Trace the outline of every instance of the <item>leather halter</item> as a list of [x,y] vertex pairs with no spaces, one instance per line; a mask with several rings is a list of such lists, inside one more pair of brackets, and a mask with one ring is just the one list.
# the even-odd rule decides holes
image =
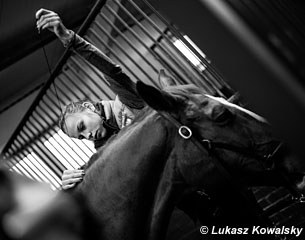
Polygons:
[[[178,130],[179,135],[184,139],[192,141],[200,150],[205,151],[214,156],[213,161],[214,164],[223,177],[225,177],[230,184],[242,194],[244,198],[250,201],[249,197],[242,191],[245,189],[245,186],[234,179],[231,175],[225,168],[219,159],[215,150],[216,148],[221,149],[229,150],[238,153],[249,156],[254,157],[259,160],[267,160],[271,159],[282,146],[283,144],[281,143],[276,147],[272,153],[262,156],[257,154],[252,151],[249,152],[249,148],[244,148],[221,142],[214,142],[208,139],[204,138],[196,133],[193,133],[191,129],[187,126],[183,125],[168,113],[163,112],[156,110],[155,111],[165,119],[172,123]],[[294,201],[299,202],[305,202],[305,196],[294,188],[291,183],[285,175],[279,173],[283,178],[286,183],[285,185],[290,192]]]

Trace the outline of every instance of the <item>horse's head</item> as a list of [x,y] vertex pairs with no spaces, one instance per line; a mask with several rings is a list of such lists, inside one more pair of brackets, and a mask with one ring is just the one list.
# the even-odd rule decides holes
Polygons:
[[222,98],[210,96],[194,85],[187,85],[171,86],[161,90],[156,89],[141,82],[137,82],[137,89],[139,94],[149,106],[156,110],[169,113],[182,124],[188,126],[193,129],[203,138],[215,141],[224,141],[244,146],[248,146],[254,143],[260,143],[269,141],[268,138],[272,135],[268,124],[263,118],[252,112],[237,105],[231,103]]
[[[234,115],[226,106],[210,96],[206,95],[204,91],[192,85],[184,85],[167,87],[163,90],[157,89],[140,82],[137,82],[137,90],[139,94],[149,106],[156,110],[164,116],[170,116],[182,125],[187,126],[195,133],[203,137],[210,139],[216,139],[223,136],[225,130],[230,123],[234,119]],[[168,124],[176,133],[171,134],[172,142],[172,158],[175,158],[177,165],[185,179],[189,179],[189,184],[198,186],[199,183],[207,182],[208,179],[213,179],[215,175],[213,170],[213,166],[208,152],[198,148],[190,139],[185,139],[179,136],[177,125],[175,128],[169,119]]]
[[[162,114],[169,115],[179,122],[182,125],[189,127],[195,135],[202,139],[208,140],[212,142],[231,144],[243,148],[260,147],[260,145],[270,141],[271,135],[269,127],[266,123],[263,118],[247,110],[229,102],[224,99],[208,95],[202,90],[192,85],[184,85],[167,87],[163,90],[157,89],[140,82],[137,82],[137,90],[140,96],[145,100],[148,105]],[[201,182],[209,179],[214,182],[216,176],[211,161],[214,157],[209,154],[209,152],[198,148],[190,140],[186,140],[181,138],[182,140],[179,144],[176,140],[175,155],[181,154],[181,161],[185,168],[180,168],[189,170],[189,175],[196,176],[195,172],[197,171]],[[228,167],[238,171],[244,167],[239,163],[244,160],[242,155],[232,151],[226,151],[220,148],[218,153]],[[193,179],[193,183],[197,180]]]
[[184,85],[167,87],[163,90],[159,90],[157,89],[139,82],[137,85],[138,92],[150,107],[160,112],[164,112],[168,113],[180,123],[193,129],[202,137],[212,140],[231,137],[232,127],[232,123],[236,115],[236,109],[232,108],[232,104],[226,103],[223,100],[207,95],[204,91],[193,85]]

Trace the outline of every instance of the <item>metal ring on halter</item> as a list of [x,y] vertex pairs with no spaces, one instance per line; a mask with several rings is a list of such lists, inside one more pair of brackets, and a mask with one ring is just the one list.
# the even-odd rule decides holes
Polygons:
[[302,194],[299,195],[301,196],[292,197],[292,200],[298,203],[305,203],[305,196]]
[[305,203],[305,196],[303,194],[299,197],[298,202],[301,203]]
[[208,139],[203,139],[201,140],[202,142],[208,150],[211,150],[212,148],[212,144],[210,140]]
[[[180,136],[185,139],[189,139],[192,135],[192,133],[191,129],[186,126],[180,126],[178,131]],[[183,132],[185,129],[188,134],[183,133]]]

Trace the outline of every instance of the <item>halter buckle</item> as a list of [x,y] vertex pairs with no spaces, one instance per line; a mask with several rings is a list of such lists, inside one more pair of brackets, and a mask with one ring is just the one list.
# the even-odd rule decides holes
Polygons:
[[297,195],[299,196],[293,196],[292,199],[294,202],[299,203],[305,203],[305,196],[302,194]]
[[189,139],[192,135],[192,133],[191,129],[186,126],[180,126],[178,131],[180,136],[185,139]]
[[210,150],[212,149],[212,142],[208,139],[202,139],[201,141],[209,151]]

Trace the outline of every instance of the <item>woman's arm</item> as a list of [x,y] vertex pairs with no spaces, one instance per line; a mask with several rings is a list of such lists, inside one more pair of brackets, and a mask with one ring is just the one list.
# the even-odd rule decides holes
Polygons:
[[63,42],[64,46],[71,48],[96,67],[102,72],[105,76],[110,85],[110,87],[115,93],[119,95],[121,101],[126,105],[131,108],[141,109],[145,105],[142,99],[138,95],[136,91],[135,83],[123,72],[120,66],[116,64],[100,50],[76,34],[72,31],[67,29],[63,24],[59,16],[54,12],[45,9],[41,9],[36,12],[37,26],[38,30],[48,29],[53,32]]
[[136,85],[129,77],[126,73],[124,73],[120,66],[116,64],[107,56],[101,51],[90,43],[71,31],[71,38],[69,42],[63,43],[68,47],[72,48],[79,54],[93,65],[99,69],[105,76],[111,88],[115,93],[119,95],[120,100],[126,105],[131,108],[139,109],[144,107],[144,103],[142,99],[138,95],[136,91]]

